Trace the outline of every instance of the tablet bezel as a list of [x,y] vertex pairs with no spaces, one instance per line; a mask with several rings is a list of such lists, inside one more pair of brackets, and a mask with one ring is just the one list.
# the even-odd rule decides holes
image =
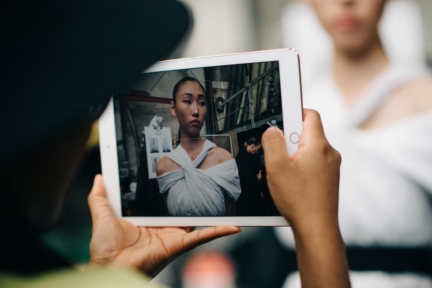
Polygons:
[[[282,117],[284,125],[284,133],[286,141],[287,150],[290,156],[297,150],[297,143],[291,142],[293,133],[302,134],[302,95],[299,54],[293,49],[273,50],[233,54],[171,60],[158,62],[142,73],[187,69],[229,65],[277,61],[279,61],[279,68],[282,110]],[[153,216],[138,217],[122,216],[117,149],[116,140],[114,108],[112,99],[99,121],[100,146],[103,177],[108,199],[114,213],[118,217],[129,221],[138,226],[208,226],[225,225],[248,226],[287,226],[288,224],[282,216],[262,216],[256,217],[246,216],[190,217],[166,216],[165,217]]]

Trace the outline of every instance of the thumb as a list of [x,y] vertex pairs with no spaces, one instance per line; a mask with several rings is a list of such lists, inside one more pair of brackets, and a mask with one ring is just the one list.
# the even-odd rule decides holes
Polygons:
[[267,183],[274,202],[281,213],[286,210],[285,206],[286,196],[284,192],[286,188],[287,178],[289,178],[292,166],[292,162],[287,152],[283,133],[278,129],[273,127],[268,129],[263,135],[262,142],[264,150],[264,161],[267,174],[266,175]]
[[262,141],[264,152],[264,161],[266,168],[268,174],[271,174],[283,172],[285,170],[279,170],[282,168],[287,168],[285,167],[290,161],[290,159],[286,149],[286,145],[284,135],[279,129],[274,127],[271,127],[263,134]]
[[93,223],[95,223],[100,218],[113,215],[110,205],[106,197],[106,192],[105,187],[103,181],[102,175],[99,174],[95,177],[92,189],[88,197],[88,202],[90,209],[91,214]]

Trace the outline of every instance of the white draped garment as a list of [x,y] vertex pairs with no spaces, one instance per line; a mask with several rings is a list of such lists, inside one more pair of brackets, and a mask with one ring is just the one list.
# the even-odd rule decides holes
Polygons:
[[[363,130],[359,127],[378,109],[392,90],[401,85],[427,75],[424,70],[391,65],[378,76],[351,107],[347,107],[340,91],[329,75],[315,83],[314,87],[305,87],[304,100],[304,107],[314,109],[320,113],[326,136],[331,144],[342,154],[340,181],[339,220],[342,236],[347,246],[377,247],[429,247],[432,242],[432,211],[431,207],[432,179],[432,110],[395,121],[391,123],[369,130]],[[352,274],[353,287],[398,287],[393,285],[395,278],[390,281],[387,274],[357,272]],[[406,283],[397,278],[400,283],[405,283],[405,287],[432,287],[432,282],[423,280],[424,278],[407,275]],[[291,229],[277,228],[277,235],[287,247],[295,247]],[[366,281],[378,278],[389,285],[362,285],[360,278]],[[298,287],[298,285],[287,285],[284,287]],[[386,275],[381,279],[378,275]]]
[[236,202],[241,192],[237,166],[234,158],[203,170],[197,168],[205,159],[209,151],[217,146],[210,141],[206,140],[199,155],[192,161],[187,153],[180,145],[167,156],[181,167],[179,170],[169,171],[157,177],[160,193],[168,193],[167,201],[167,205],[169,213],[174,216],[223,216],[225,213],[225,205],[224,192]]

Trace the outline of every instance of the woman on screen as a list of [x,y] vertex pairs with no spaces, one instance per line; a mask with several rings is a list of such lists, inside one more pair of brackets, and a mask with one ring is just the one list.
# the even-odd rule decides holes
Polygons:
[[200,133],[207,111],[205,88],[195,79],[188,76],[178,81],[173,89],[173,98],[170,109],[173,116],[177,118],[180,126],[180,131],[179,135],[180,143],[169,155],[162,158],[156,165],[156,170],[160,193],[164,194],[169,213],[174,216],[235,216],[235,202],[240,195],[240,183],[236,163],[232,155],[224,149],[218,147],[213,143],[200,137]]

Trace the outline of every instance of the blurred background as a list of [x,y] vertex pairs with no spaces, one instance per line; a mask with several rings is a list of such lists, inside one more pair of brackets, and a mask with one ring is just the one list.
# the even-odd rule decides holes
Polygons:
[[[189,37],[169,58],[191,57],[291,47],[299,51],[302,63],[303,87],[310,86],[318,75],[331,65],[332,53],[331,42],[320,26],[311,9],[305,4],[295,1],[283,0],[182,0],[190,8],[194,17],[194,26]],[[242,233],[210,243],[182,256],[166,268],[155,280],[173,287],[283,287],[288,275],[296,270],[295,253],[289,235],[289,228],[244,228]],[[380,25],[380,34],[389,57],[400,63],[406,63],[432,68],[432,0],[389,0]],[[85,161],[72,186],[63,216],[58,226],[44,236],[44,241],[49,245],[73,261],[86,265],[89,258],[88,247],[91,235],[91,221],[86,199],[92,185],[94,175],[101,172],[98,145],[97,125],[95,125]],[[422,245],[418,251],[423,255],[431,252]],[[394,285],[384,286],[363,286],[356,287],[411,287]],[[419,287],[432,287],[429,280],[424,285]],[[431,268],[429,258],[425,259],[421,257],[421,261],[426,261]],[[391,257],[383,260],[391,262]],[[392,233],[391,226],[387,233]]]

